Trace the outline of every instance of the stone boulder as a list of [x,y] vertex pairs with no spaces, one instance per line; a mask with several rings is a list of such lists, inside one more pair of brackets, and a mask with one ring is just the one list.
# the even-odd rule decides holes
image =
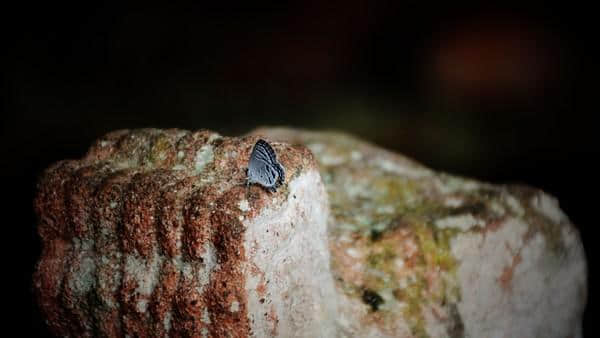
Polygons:
[[[35,204],[43,250],[34,275],[34,291],[50,329],[59,336],[134,336],[431,337],[580,337],[582,314],[586,300],[586,261],[578,232],[558,206],[556,199],[537,189],[522,186],[494,185],[431,170],[409,159],[344,134],[263,127],[239,138],[224,137],[211,132],[149,129],[113,132],[98,140],[83,159],[58,162],[46,170],[40,180]],[[251,148],[259,137],[270,141],[286,171],[285,183],[274,194],[259,186],[245,187],[246,169]]]
[[58,336],[134,336],[141,337],[188,336],[233,337],[256,336],[334,336],[335,296],[329,265],[330,257],[327,249],[326,226],[329,210],[327,197],[313,155],[304,147],[272,142],[279,160],[286,169],[285,184],[273,194],[258,186],[245,187],[247,161],[257,137],[229,138],[207,131],[197,131],[143,129],[113,132],[98,140],[83,159],[59,162],[47,169],[40,180],[35,206],[39,219],[38,229],[43,243],[43,251],[34,275],[34,287],[40,307],[52,332]]
[[495,185],[433,171],[403,156],[379,148],[347,135],[330,132],[315,132],[275,128],[262,128],[253,132],[273,139],[307,146],[316,158],[328,193],[331,211],[328,226],[331,266],[338,296],[337,336],[363,337],[580,337],[582,316],[586,301],[586,261],[578,232],[559,208],[557,200],[540,190],[523,186]]

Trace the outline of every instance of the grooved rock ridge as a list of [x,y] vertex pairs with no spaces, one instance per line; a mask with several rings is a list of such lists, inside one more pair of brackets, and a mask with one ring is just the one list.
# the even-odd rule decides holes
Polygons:
[[110,133],[96,142],[82,160],[61,161],[46,170],[40,181],[35,206],[39,219],[38,229],[43,243],[43,251],[34,276],[34,288],[50,329],[58,336],[208,336],[212,337],[277,336],[333,334],[335,303],[323,301],[334,298],[326,236],[326,221],[329,210],[326,194],[312,154],[306,148],[272,143],[286,169],[286,184],[275,193],[270,193],[257,186],[245,187],[245,170],[251,150],[258,137],[229,138],[207,131],[160,130],[146,129]]

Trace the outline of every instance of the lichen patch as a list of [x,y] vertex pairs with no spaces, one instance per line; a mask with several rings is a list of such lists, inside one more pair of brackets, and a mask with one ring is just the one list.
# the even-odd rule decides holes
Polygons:
[[518,216],[523,216],[525,212],[523,207],[517,198],[509,194],[506,194],[503,198],[504,201],[513,213]]
[[484,222],[474,217],[470,214],[463,215],[451,216],[436,220],[435,223],[436,226],[441,229],[452,228],[460,229],[461,231],[465,231],[469,230],[473,227],[477,226],[482,228],[485,224]]
[[250,206],[247,199],[243,199],[239,201],[238,205],[239,209],[243,212],[246,212],[250,210]]
[[530,200],[530,205],[537,211],[549,219],[556,224],[559,224],[567,219],[566,215],[564,214],[558,206],[558,202],[557,200],[542,192],[534,195]]
[[200,174],[204,170],[207,165],[213,161],[214,157],[213,148],[211,144],[206,144],[199,149],[196,153],[195,162],[195,170],[196,174]]
[[238,301],[234,301],[231,303],[230,310],[231,312],[235,312],[239,311],[239,303]]

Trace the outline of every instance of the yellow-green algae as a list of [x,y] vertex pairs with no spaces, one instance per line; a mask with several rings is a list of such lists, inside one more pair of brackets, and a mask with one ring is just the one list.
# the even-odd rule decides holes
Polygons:
[[171,142],[169,137],[163,133],[156,135],[148,152],[145,162],[146,165],[159,165],[167,159],[167,154],[171,151],[174,146]]
[[[366,251],[362,285],[355,285],[338,277],[338,283],[348,296],[364,298],[365,291],[375,299],[389,292],[394,296],[371,308],[392,321],[394,313],[402,312],[414,336],[421,337],[427,336],[422,308],[429,302],[434,302],[442,306],[451,305],[459,300],[460,292],[456,282],[456,269],[457,263],[450,250],[450,240],[458,233],[458,229],[437,229],[432,222],[437,218],[451,213],[452,209],[444,206],[438,201],[426,198],[424,180],[405,177],[381,170],[374,161],[366,161],[367,154],[351,156],[357,151],[353,143],[332,141],[326,147],[310,146],[321,165],[320,169],[329,194],[334,223],[330,225],[330,232],[338,236],[344,233],[355,234],[354,238],[370,238],[354,244]],[[406,229],[417,247],[417,263],[409,268],[412,277],[401,281],[397,273],[396,259],[404,256],[401,244],[387,238],[401,228]],[[436,271],[440,287],[430,293],[427,283],[428,271]],[[337,161],[322,161],[323,156]]]

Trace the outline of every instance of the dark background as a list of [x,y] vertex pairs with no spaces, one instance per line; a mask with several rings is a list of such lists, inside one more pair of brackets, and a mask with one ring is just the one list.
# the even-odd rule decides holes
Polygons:
[[498,183],[520,182],[539,187],[559,198],[561,206],[581,231],[589,264],[589,297],[584,326],[586,336],[594,332],[591,312],[597,307],[597,249],[594,241],[598,231],[595,227],[597,153],[592,88],[597,88],[590,73],[592,9],[572,4],[560,5],[538,4],[526,5],[478,6],[397,4],[379,1],[310,1],[287,3],[233,1],[210,7],[203,4],[133,4],[26,2],[3,13],[10,24],[4,44],[3,108],[3,176],[10,193],[7,216],[9,259],[17,298],[14,308],[24,309],[20,319],[29,318],[32,336],[48,335],[31,295],[31,272],[40,252],[32,206],[36,179],[42,170],[57,160],[81,157],[94,139],[113,129],[148,127],[210,128],[227,135],[239,135],[264,124],[345,131],[407,155],[435,169]]

